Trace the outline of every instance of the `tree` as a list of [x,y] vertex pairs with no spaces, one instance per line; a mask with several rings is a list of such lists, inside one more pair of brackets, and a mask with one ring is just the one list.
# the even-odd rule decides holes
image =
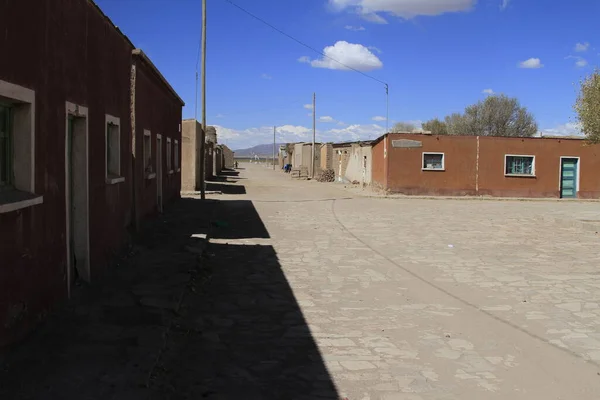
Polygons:
[[403,133],[415,131],[416,127],[414,124],[406,122],[399,122],[395,124],[394,125],[391,130],[392,133]]
[[445,122],[442,121],[437,118],[432,119],[432,120],[425,122],[422,126],[424,131],[429,131],[433,134],[438,135],[447,135],[448,133],[448,128]]
[[449,135],[460,135],[499,136],[516,137],[530,137],[535,135],[538,131],[538,126],[532,114],[528,112],[526,108],[521,106],[519,102],[516,98],[510,98],[504,95],[499,95],[495,96],[489,96],[484,100],[477,103],[466,108],[464,114],[452,114],[445,119]]
[[600,143],[600,71],[598,70],[581,82],[580,92],[574,108],[578,116],[582,131],[590,142],[595,143]]

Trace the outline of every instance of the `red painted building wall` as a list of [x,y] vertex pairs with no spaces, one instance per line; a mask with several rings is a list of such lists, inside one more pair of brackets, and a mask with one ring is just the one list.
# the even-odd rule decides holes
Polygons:
[[[138,219],[157,213],[157,194],[158,176],[151,179],[146,179],[143,166],[143,140],[144,130],[149,130],[151,134],[152,164],[154,173],[156,172],[157,150],[157,134],[162,136],[162,192],[164,205],[180,197],[181,185],[181,172],[174,168],[175,154],[175,139],[179,144],[179,160],[181,160],[181,143],[182,103],[164,84],[151,66],[144,62],[143,57],[135,56],[133,61],[136,69],[135,76],[135,122],[136,128],[135,147],[135,154],[139,156],[140,163],[136,163],[136,202],[138,206],[136,211]],[[167,169],[167,138],[171,138],[171,150],[172,172]]]
[[[90,0],[56,0],[50,1],[28,0],[0,0],[0,53],[12,55],[0,63],[0,80],[35,91],[35,153],[30,155],[35,161],[35,194],[43,196],[44,203],[0,214],[0,347],[19,339],[44,318],[56,303],[67,297],[69,284],[67,277],[66,152],[66,102],[88,108],[89,256],[92,283],[102,274],[113,256],[128,240],[127,228],[134,221],[133,184],[133,169],[131,123],[131,89],[132,43],[116,29],[110,20]],[[138,119],[149,121],[153,129],[181,141],[180,126],[182,104],[155,75],[142,71],[139,88],[145,103]],[[122,182],[111,184],[106,182],[106,114],[120,118],[119,148]],[[179,197],[180,180],[178,173],[164,178],[165,201]],[[149,209],[156,196],[155,188],[137,200]],[[0,192],[0,203],[8,201],[7,192]]]
[[[600,181],[597,177],[597,172],[600,168],[600,146],[587,144],[584,140],[568,138],[522,138],[455,136],[439,136],[415,134],[390,134],[376,140],[373,145],[373,184],[391,193],[400,193],[410,195],[430,195],[520,197],[560,197],[560,169],[561,157],[579,157],[579,177],[578,198],[600,198]],[[535,157],[535,176],[527,177],[505,176],[505,155],[526,155]],[[444,153],[444,170],[423,170],[423,152]],[[393,141],[403,139],[421,142],[421,147],[393,147]],[[387,159],[383,156],[386,139],[387,141]]]

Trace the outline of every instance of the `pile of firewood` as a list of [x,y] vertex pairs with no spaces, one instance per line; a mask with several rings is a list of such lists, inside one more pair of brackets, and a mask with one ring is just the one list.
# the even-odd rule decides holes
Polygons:
[[317,182],[334,182],[335,180],[335,171],[332,169],[327,169],[319,172],[316,178]]

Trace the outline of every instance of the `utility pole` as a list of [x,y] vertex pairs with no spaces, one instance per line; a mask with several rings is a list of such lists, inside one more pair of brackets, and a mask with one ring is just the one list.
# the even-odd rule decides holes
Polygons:
[[386,92],[386,134],[389,133],[389,88],[388,84],[385,84]]
[[202,87],[201,91],[202,101],[202,128],[200,148],[200,166],[201,200],[205,200],[206,196],[205,191],[205,159],[206,161],[205,153],[206,149],[205,145],[206,135],[206,61],[206,43],[207,17],[206,0],[202,0],[202,60],[201,73]]
[[312,148],[311,169],[311,178],[314,179],[315,169],[315,148],[316,126],[316,93],[313,93],[313,129]]
[[276,138],[276,128],[274,125],[273,136],[273,170],[275,170],[275,156]]

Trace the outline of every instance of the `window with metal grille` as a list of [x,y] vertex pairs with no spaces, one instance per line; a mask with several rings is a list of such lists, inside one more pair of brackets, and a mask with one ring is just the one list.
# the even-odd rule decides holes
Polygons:
[[535,175],[535,157],[533,156],[509,155],[505,155],[505,175],[522,175],[531,176]]
[[0,104],[0,189],[11,186],[12,184],[12,160],[13,156],[12,147],[12,135],[11,112],[11,108]]
[[423,153],[423,161],[422,170],[445,170],[445,162],[444,158],[445,158],[443,153]]

